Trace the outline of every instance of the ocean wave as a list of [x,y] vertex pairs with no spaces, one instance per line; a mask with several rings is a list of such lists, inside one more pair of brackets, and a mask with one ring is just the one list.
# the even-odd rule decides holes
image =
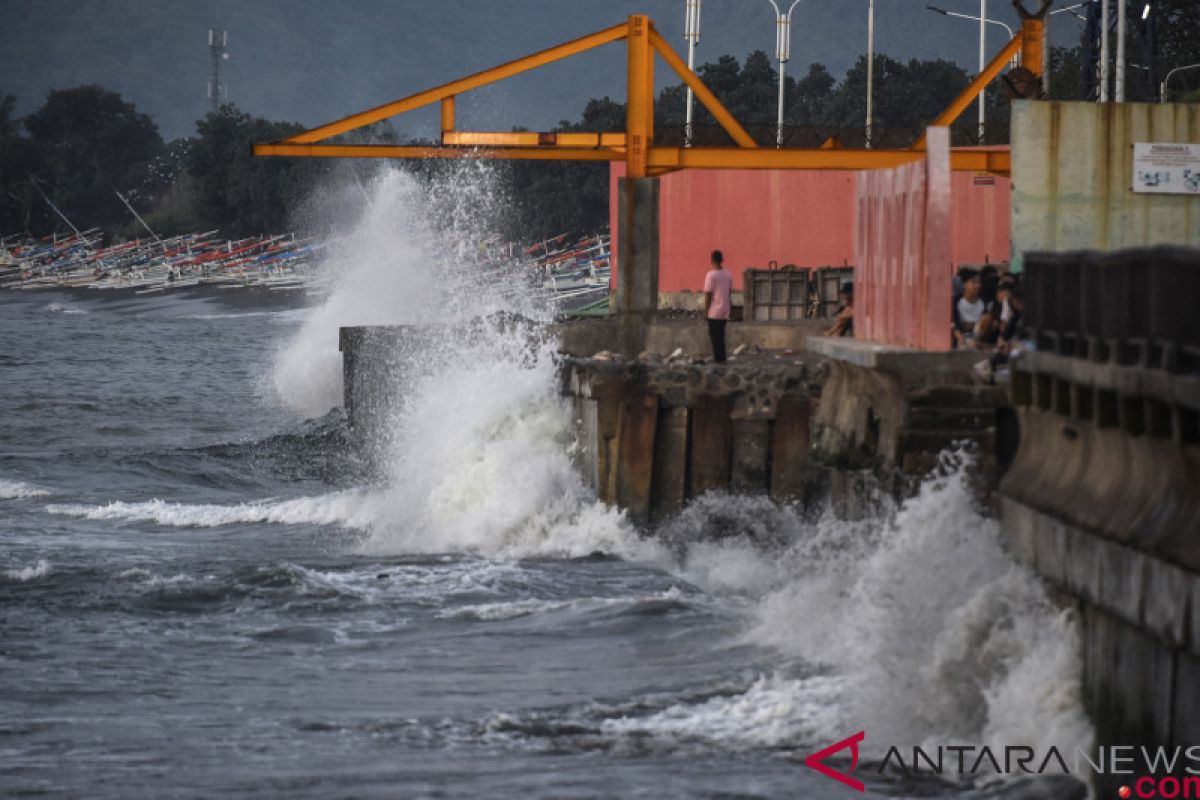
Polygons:
[[26,582],[47,576],[51,571],[51,567],[48,561],[44,560],[39,560],[36,565],[17,569],[4,570],[1,574],[8,580],[16,582]]
[[437,618],[488,622],[508,620],[538,615],[552,614],[561,611],[576,611],[585,613],[600,610],[616,610],[624,615],[653,616],[690,608],[692,599],[699,601],[700,597],[690,598],[678,588],[674,586],[662,592],[646,596],[604,597],[580,597],[567,600],[547,599],[530,599],[474,604],[443,609],[436,614]]
[[0,479],[0,500],[17,499],[21,499],[48,496],[52,493],[47,490],[25,482]]
[[277,501],[250,502],[233,505],[172,503],[159,499],[143,502],[115,501],[105,505],[52,504],[45,507],[49,513],[95,520],[148,521],[170,527],[218,527],[242,523],[310,524],[336,525],[350,528],[365,527],[374,517],[363,505],[368,494],[360,490],[349,490],[319,496]]
[[681,702],[644,716],[624,715],[604,720],[599,728],[609,736],[646,736],[667,740],[700,740],[728,747],[796,747],[815,740],[834,720],[844,684],[835,677],[789,678],[774,674],[761,676],[742,692],[711,697],[699,702]]
[[1077,621],[1055,608],[1034,576],[1008,558],[1000,541],[998,522],[980,514],[967,481],[968,466],[961,456],[946,455],[941,473],[928,478],[917,494],[892,513],[853,524],[828,516],[811,524],[759,506],[754,500],[725,497],[698,501],[675,524],[701,531],[707,504],[720,501],[728,513],[742,514],[747,535],[716,537],[685,547],[678,569],[693,583],[717,594],[747,597],[751,614],[744,641],[777,650],[784,659],[814,665],[844,681],[846,689],[824,738],[845,736],[844,730],[868,730],[863,757],[883,757],[872,749],[886,743],[908,746],[950,740],[1002,745],[1009,742],[1074,748],[1090,741],[1093,732],[1082,707]]

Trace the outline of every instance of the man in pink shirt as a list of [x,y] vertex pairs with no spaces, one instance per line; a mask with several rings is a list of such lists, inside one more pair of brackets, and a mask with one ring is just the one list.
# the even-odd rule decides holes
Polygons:
[[723,253],[719,250],[714,250],[711,255],[712,269],[706,273],[704,285],[706,315],[715,363],[726,362],[725,327],[730,315],[732,286],[732,275],[723,268]]

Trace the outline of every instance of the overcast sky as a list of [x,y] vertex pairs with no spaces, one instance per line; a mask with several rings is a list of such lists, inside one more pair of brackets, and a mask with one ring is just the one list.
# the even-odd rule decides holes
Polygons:
[[[34,110],[51,90],[93,82],[115,90],[153,116],[167,138],[190,134],[205,111],[209,61],[207,29],[216,26],[229,32],[229,59],[222,64],[230,100],[254,115],[314,125],[406,95],[620,22],[632,13],[647,13],[670,43],[683,54],[684,0],[425,0],[153,0],[0,0],[0,92],[17,96],[19,114]],[[624,98],[624,56],[621,44],[614,44],[462,97],[459,103],[460,127],[546,129],[563,119],[577,119],[589,97]],[[978,24],[936,14],[924,8],[930,0],[876,0],[876,50],[896,58],[948,58],[974,73],[978,56]],[[800,0],[794,11],[790,75],[803,75],[811,62],[822,62],[839,78],[866,49],[867,0]],[[774,52],[774,12],[768,0],[704,0],[698,64],[730,53],[741,59],[754,48]],[[410,135],[431,135],[436,127],[436,111],[396,118],[395,127]],[[1052,32],[1058,44],[1077,41],[1082,24],[1065,13],[1056,17]],[[988,15],[1015,27],[1018,19],[1009,0],[989,0]],[[935,0],[935,6],[978,15],[980,0]],[[1006,36],[999,26],[989,26],[988,55],[1000,48]],[[662,86],[670,72],[660,61],[656,74]],[[1058,8],[1076,0],[1055,0]]]

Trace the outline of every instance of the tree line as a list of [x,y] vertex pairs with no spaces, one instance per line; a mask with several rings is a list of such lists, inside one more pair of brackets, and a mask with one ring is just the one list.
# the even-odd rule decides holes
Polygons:
[[[253,158],[250,143],[283,139],[304,129],[300,124],[265,120],[228,104],[198,120],[194,135],[165,143],[152,119],[115,93],[93,84],[51,92],[42,107],[20,120],[14,114],[15,98],[0,96],[0,233],[46,234],[67,228],[59,212],[79,228],[100,228],[117,238],[146,235],[115,193],[120,192],[160,235],[214,229],[231,238],[287,230],[290,210],[300,205],[336,167],[325,159]],[[496,170],[511,201],[503,219],[493,221],[510,240],[529,242],[567,231],[595,230],[608,223],[609,184],[607,163],[515,161],[498,163]],[[872,147],[908,146],[972,78],[958,65],[944,60],[898,60],[876,54]],[[814,148],[832,138],[849,147],[865,145],[866,61],[864,56],[838,81],[822,64],[812,64],[805,75],[785,80],[784,146]],[[762,146],[774,146],[776,131],[777,74],[767,53],[755,50],[743,62],[728,54],[697,68],[701,79]],[[1053,48],[1051,59],[1051,96],[1056,99],[1082,99],[1082,48]],[[656,101],[656,141],[678,146],[684,139],[685,90],[682,84],[664,88]],[[625,104],[606,98],[588,100],[578,121],[560,121],[557,131],[612,131],[625,129]],[[982,143],[1007,144],[1010,102],[1000,81],[987,91],[988,121]],[[697,100],[692,139],[696,145],[730,145],[729,138]],[[975,114],[969,110],[951,128],[955,145],[980,143]],[[452,168],[443,162],[413,162],[408,168],[429,180]],[[357,141],[397,141],[394,132],[384,123],[358,135]]]

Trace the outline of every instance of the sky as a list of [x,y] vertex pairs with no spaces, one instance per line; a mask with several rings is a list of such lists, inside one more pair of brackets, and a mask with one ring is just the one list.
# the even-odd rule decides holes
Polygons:
[[[208,28],[227,30],[229,59],[221,63],[229,100],[255,116],[318,125],[616,24],[635,12],[649,15],[665,38],[683,55],[684,0],[341,0],[0,0],[0,94],[16,95],[18,115],[37,109],[50,90],[92,83],[117,91],[155,119],[166,139],[193,134],[195,122],[207,112]],[[466,95],[458,100],[459,128],[546,130],[562,120],[577,120],[589,97],[624,99],[624,53],[619,42]],[[928,0],[876,0],[876,51],[897,58],[947,58],[972,73],[977,70],[979,24],[927,11]],[[866,51],[867,0],[799,0],[793,14],[789,75],[802,76],[812,62],[821,62],[838,78]],[[769,0],[703,0],[698,65],[728,53],[742,59],[754,48],[774,52],[774,12]],[[438,127],[435,108],[395,118],[393,125],[405,135],[432,136]],[[1056,44],[1076,42],[1082,24],[1065,13],[1056,17],[1051,31]],[[1016,27],[1018,20],[1010,0],[988,0],[988,16]],[[931,0],[949,10],[978,15],[981,0]],[[988,55],[1001,48],[1005,36],[1000,26],[988,26]],[[660,60],[655,72],[660,87],[668,83],[670,72]],[[1058,8],[1076,0],[1055,0]]]

